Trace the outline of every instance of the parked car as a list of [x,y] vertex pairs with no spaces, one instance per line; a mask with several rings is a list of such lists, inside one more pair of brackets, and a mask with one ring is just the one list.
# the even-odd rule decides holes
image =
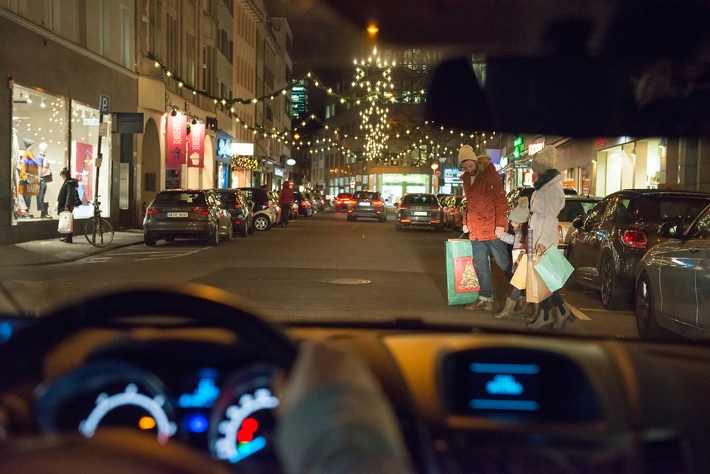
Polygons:
[[231,240],[233,235],[232,221],[229,213],[213,190],[183,189],[175,189],[160,191],[147,208],[143,223],[144,243],[148,246],[153,246],[161,239],[189,238],[205,240],[212,245],[218,245],[221,239]]
[[254,214],[252,209],[253,205],[241,190],[232,188],[230,189],[214,189],[222,204],[229,212],[234,232],[243,237],[247,237],[249,233],[253,233],[253,222]]
[[372,218],[376,219],[380,222],[385,222],[387,218],[387,205],[379,192],[369,191],[356,191],[352,196],[348,205],[347,221],[354,221],[358,218]]
[[296,216],[300,216],[309,217],[314,214],[313,206],[313,202],[303,193],[299,191],[294,191],[293,196],[294,202],[294,206],[297,206]]
[[635,312],[637,327],[640,335],[645,338],[658,338],[664,336],[669,332],[689,338],[706,338],[710,336],[710,278],[708,278],[708,269],[710,265],[710,204],[691,225],[685,227],[681,221],[668,221],[659,228],[658,234],[668,239],[649,250],[639,263],[636,274]]
[[316,211],[320,212],[324,211],[326,206],[326,201],[323,196],[320,192],[313,192],[312,195],[314,201],[316,206]]
[[407,227],[428,227],[433,228],[437,231],[443,231],[443,213],[442,208],[438,200],[434,194],[416,193],[404,194],[397,207],[396,220],[396,229],[399,231]]
[[242,187],[237,188],[244,193],[248,200],[253,203],[253,215],[252,224],[250,227],[250,233],[255,230],[262,231],[269,229],[278,222],[278,217],[279,213],[275,211],[275,207],[273,203],[273,198],[266,189],[258,187]]
[[690,191],[667,190],[630,189],[614,193],[601,200],[587,215],[575,218],[572,224],[575,229],[569,239],[568,257],[575,270],[572,278],[574,283],[600,290],[602,305],[609,310],[628,307],[634,292],[636,270],[641,259],[648,249],[667,239],[657,232],[660,225],[671,220],[676,220],[688,227],[710,202],[710,194]]
[[348,206],[350,199],[353,195],[350,193],[339,193],[336,197],[334,201],[334,206],[337,211],[347,211]]
[[583,216],[597,204],[603,198],[578,195],[565,194],[565,205],[558,215],[558,219],[559,223],[558,228],[559,240],[558,247],[566,255],[570,237],[572,233],[572,221],[579,216]]
[[465,215],[465,204],[466,200],[465,196],[449,196],[446,201],[446,203],[442,203],[443,217],[443,224],[445,228],[450,228],[456,231],[461,229],[463,225],[463,218]]
[[272,210],[275,217],[275,223],[280,223],[281,209],[279,202],[278,191],[268,191],[270,201],[269,205]]
[[318,200],[312,192],[308,191],[304,191],[302,194],[307,201],[310,202],[313,215],[314,214],[320,211],[320,205]]

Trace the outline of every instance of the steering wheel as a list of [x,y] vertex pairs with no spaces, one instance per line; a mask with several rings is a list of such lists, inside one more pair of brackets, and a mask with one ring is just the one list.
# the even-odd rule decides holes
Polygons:
[[[257,312],[249,308],[245,302],[233,295],[211,287],[195,284],[185,284],[171,288],[139,288],[103,295],[74,303],[49,314],[22,330],[0,347],[0,395],[24,381],[41,379],[43,360],[50,350],[65,339],[86,328],[109,328],[128,323],[130,327],[154,326],[159,315],[186,319],[179,327],[218,327],[232,331],[262,351],[262,358],[288,371],[294,362],[297,352],[296,344],[283,333],[257,316]],[[147,472],[163,471],[168,472],[186,472],[185,467],[202,464],[207,471],[216,472],[224,470],[217,463],[201,453],[175,443],[149,450],[141,449],[141,443],[133,433],[122,432],[120,436],[112,436],[110,443],[97,439],[77,439],[76,435],[56,436],[50,442],[33,440],[31,449],[26,442],[16,446],[6,446],[3,455],[9,466],[15,465],[19,472],[27,469],[29,463],[42,459],[47,470],[57,472],[58,466],[74,466],[70,472],[81,472],[80,465],[96,468],[98,460],[121,459],[127,455],[138,456],[139,450]],[[76,464],[66,456],[80,451],[93,453],[93,462]],[[124,472],[135,472],[136,466],[134,462],[129,469]],[[182,463],[175,463],[174,459],[182,459]]]

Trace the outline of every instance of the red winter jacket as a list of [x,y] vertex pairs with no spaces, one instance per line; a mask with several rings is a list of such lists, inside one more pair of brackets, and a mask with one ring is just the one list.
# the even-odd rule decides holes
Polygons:
[[293,200],[293,191],[290,187],[288,183],[284,183],[283,187],[279,194],[279,205],[288,205],[292,204]]
[[467,202],[467,210],[465,223],[469,229],[469,239],[474,240],[491,240],[496,239],[495,228],[500,227],[507,228],[507,221],[508,203],[502,179],[486,155],[478,156],[476,180],[471,185],[471,176],[467,171],[461,177]]

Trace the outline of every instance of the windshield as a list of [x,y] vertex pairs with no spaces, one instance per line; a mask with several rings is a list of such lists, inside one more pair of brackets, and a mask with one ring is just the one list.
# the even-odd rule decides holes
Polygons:
[[[7,157],[0,200],[3,207],[0,309],[7,315],[39,316],[66,302],[124,287],[199,282],[227,290],[249,301],[270,320],[353,323],[403,321],[524,332],[537,302],[522,302],[514,316],[495,319],[513,293],[511,281],[522,248],[557,248],[572,269],[558,292],[578,318],[557,335],[645,338],[639,318],[654,317],[663,334],[705,339],[707,306],[707,232],[687,232],[708,203],[710,169],[706,154],[706,63],[701,57],[705,30],[678,39],[654,22],[659,38],[644,49],[646,36],[627,33],[615,2],[595,8],[569,6],[570,16],[504,7],[512,16],[489,22],[498,12],[482,2],[424,2],[391,19],[383,2],[268,2],[206,2],[204,19],[176,13],[154,6],[132,7],[125,17],[142,19],[124,30],[100,34],[109,45],[77,36],[68,19],[45,26],[50,10],[35,15],[9,1],[7,22],[30,25],[94,58],[102,69],[86,84],[80,59],[71,78],[36,78],[8,69],[10,99],[2,140]],[[451,295],[453,241],[461,242],[476,271],[465,274],[471,291],[492,306],[473,310]],[[666,279],[686,248],[700,249],[672,278],[688,285],[699,319],[668,310],[679,296]],[[240,188],[253,211],[244,218],[223,213],[215,194],[197,190]],[[95,234],[102,217],[112,225],[111,241]],[[651,300],[635,291],[648,277]],[[677,220],[681,233],[658,227]],[[59,172],[67,167],[71,197]],[[57,227],[70,211],[73,227]],[[237,197],[220,194],[227,204]]]

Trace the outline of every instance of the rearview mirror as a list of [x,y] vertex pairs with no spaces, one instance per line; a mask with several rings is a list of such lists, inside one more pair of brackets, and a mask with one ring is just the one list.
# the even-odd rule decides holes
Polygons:
[[670,238],[680,238],[683,234],[683,226],[682,222],[678,221],[670,221],[666,222],[659,226],[658,233],[660,236]]
[[583,227],[584,219],[585,216],[581,215],[583,216],[578,216],[574,218],[572,222],[572,226],[577,229],[579,229]]

